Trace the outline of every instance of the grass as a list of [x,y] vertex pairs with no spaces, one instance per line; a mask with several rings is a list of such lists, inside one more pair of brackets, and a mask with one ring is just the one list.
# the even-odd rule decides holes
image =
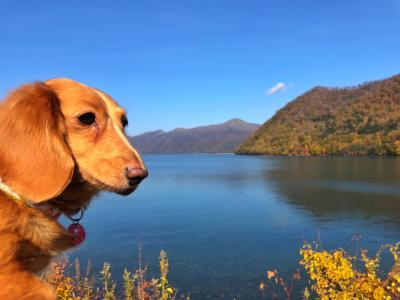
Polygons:
[[[99,299],[106,300],[115,300],[119,299],[132,300],[166,300],[183,299],[190,300],[189,296],[178,295],[178,290],[171,285],[168,280],[169,266],[169,262],[166,252],[160,251],[159,261],[160,273],[159,278],[154,278],[148,279],[147,270],[139,265],[139,269],[134,272],[129,271],[125,269],[122,275],[123,281],[123,285],[122,292],[117,292],[117,284],[113,281],[111,271],[111,265],[108,263],[104,263],[102,271],[98,274],[92,274],[90,265],[87,266],[84,274],[82,274],[80,264],[77,259],[73,265],[69,264],[65,261],[53,263],[48,273],[44,274],[43,279],[52,285],[55,289],[58,300],[95,300]],[[67,271],[72,265],[74,271],[72,275]]]
[[[302,294],[302,299],[372,299],[379,300],[400,299],[400,242],[394,245],[383,245],[375,255],[369,257],[366,250],[361,250],[354,256],[349,255],[345,250],[339,249],[328,251],[321,249],[317,243],[304,245],[300,250],[301,257],[299,264],[303,271],[298,270],[287,280],[283,279],[277,270],[267,271],[265,280],[261,281],[259,288],[263,296],[275,299],[299,299],[299,294],[294,293],[296,285],[303,275],[305,284]],[[125,269],[122,275],[123,284],[120,295],[117,291],[117,284],[113,281],[109,263],[105,263],[101,272],[96,276],[91,273],[89,265],[86,269],[85,274],[82,274],[79,261],[75,261],[73,275],[68,274],[68,263],[64,261],[54,264],[49,272],[44,275],[44,279],[55,287],[58,300],[94,300],[98,299],[111,300],[121,299],[132,300],[166,300],[183,299],[190,300],[189,296],[178,295],[178,290],[168,281],[169,263],[166,252],[161,251],[159,257],[160,277],[148,279],[146,268],[142,268],[139,261],[139,269],[132,273]],[[391,255],[391,266],[385,270],[381,265],[382,255],[385,252]]]

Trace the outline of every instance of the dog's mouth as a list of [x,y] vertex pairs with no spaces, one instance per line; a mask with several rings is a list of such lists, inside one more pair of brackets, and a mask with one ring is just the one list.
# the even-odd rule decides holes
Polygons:
[[127,184],[118,186],[112,186],[103,182],[97,178],[93,178],[94,184],[99,190],[104,191],[116,193],[124,196],[128,195],[135,191],[139,185],[140,181],[129,181]]
[[130,184],[128,188],[127,188],[116,190],[114,191],[117,193],[124,196],[128,195],[132,193],[136,190],[139,185],[139,183],[136,184],[132,185],[131,186]]

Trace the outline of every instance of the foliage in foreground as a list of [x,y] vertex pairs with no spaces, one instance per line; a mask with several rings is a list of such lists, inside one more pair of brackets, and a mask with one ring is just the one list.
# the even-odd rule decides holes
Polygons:
[[[400,242],[395,245],[385,245],[372,257],[367,257],[367,250],[361,250],[361,256],[351,256],[345,251],[341,249],[335,250],[330,252],[318,249],[316,245],[305,244],[300,251],[301,258],[300,265],[304,266],[306,272],[309,278],[309,286],[304,289],[304,299],[321,299],[325,300],[332,299],[400,299]],[[300,273],[296,272],[288,283],[279,276],[278,271],[267,271],[267,280],[260,283],[260,289],[265,292],[269,292],[273,298],[281,298],[292,299],[294,286],[295,282],[300,279]],[[391,254],[393,263],[389,271],[384,273],[380,265],[382,254],[385,249]]]
[[[170,300],[177,299],[178,291],[168,281],[169,264],[167,256],[165,252],[161,250],[159,259],[160,273],[160,277],[149,280],[146,279],[146,268],[140,268],[133,273],[125,269],[123,275],[123,290],[122,295],[118,295],[116,283],[112,279],[110,268],[110,264],[105,263],[100,274],[100,282],[98,282],[95,276],[91,274],[89,265],[84,275],[81,272],[79,261],[75,260],[75,274],[71,275],[67,274],[68,265],[66,261],[56,263],[52,266],[51,271],[44,275],[44,280],[53,285],[56,291],[58,300],[95,300],[99,299],[110,300],[122,299],[129,300]],[[181,296],[180,299],[188,299],[190,298]]]
[[[368,257],[366,250],[361,250],[360,255],[352,256],[342,249],[331,251],[321,250],[317,245],[305,244],[300,251],[301,258],[300,263],[304,268],[308,278],[308,284],[303,293],[303,299],[374,299],[378,300],[395,299],[400,299],[400,242],[394,245],[384,245],[373,257]],[[75,272],[73,276],[67,274],[67,262],[55,263],[52,270],[45,275],[44,279],[54,286],[59,300],[95,300],[99,299],[110,300],[122,299],[129,300],[170,300],[177,299],[177,290],[168,282],[169,262],[165,252],[161,250],[159,259],[160,267],[160,278],[146,279],[146,268],[139,268],[136,272],[132,273],[125,269],[123,275],[123,288],[120,296],[117,292],[116,283],[111,279],[110,264],[105,263],[103,269],[100,273],[100,282],[97,282],[95,277],[90,274],[90,266],[86,271],[85,275],[81,275],[81,270],[78,260],[75,264]],[[268,294],[275,299],[299,299],[294,294],[296,283],[302,278],[299,270],[294,273],[289,281],[285,281],[276,270],[267,272],[267,279],[260,283],[260,289],[264,294]],[[388,271],[384,272],[381,266],[382,253],[388,252],[392,259],[392,264]],[[190,299],[181,295],[180,299]]]

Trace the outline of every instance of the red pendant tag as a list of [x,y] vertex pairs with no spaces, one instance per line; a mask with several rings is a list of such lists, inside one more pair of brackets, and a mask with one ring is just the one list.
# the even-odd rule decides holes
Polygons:
[[68,232],[72,234],[75,238],[75,244],[76,246],[81,244],[85,239],[86,235],[84,228],[81,224],[77,223],[73,223],[67,228]]

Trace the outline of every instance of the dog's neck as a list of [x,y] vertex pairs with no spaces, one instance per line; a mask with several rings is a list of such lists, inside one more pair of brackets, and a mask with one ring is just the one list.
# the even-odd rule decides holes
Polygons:
[[85,210],[88,206],[91,201],[99,192],[99,190],[95,188],[89,183],[80,179],[76,179],[71,182],[62,193],[53,199],[52,198],[49,202],[56,206],[65,214],[70,216],[75,214],[81,210]]
[[62,213],[68,216],[73,216],[81,210],[85,210],[93,197],[97,195],[99,191],[91,186],[88,182],[84,181],[79,177],[76,177],[59,196],[40,203],[35,203],[35,202],[25,198],[0,179],[0,190],[16,203],[28,206],[39,210],[52,219],[57,219]]
[[0,191],[1,191],[5,194],[12,200],[21,205],[25,205],[39,210],[43,212],[48,217],[52,219],[57,219],[61,215],[61,211],[56,207],[45,202],[43,203],[35,203],[32,201],[28,199],[26,199],[13,190],[10,186],[5,183],[0,179]]

